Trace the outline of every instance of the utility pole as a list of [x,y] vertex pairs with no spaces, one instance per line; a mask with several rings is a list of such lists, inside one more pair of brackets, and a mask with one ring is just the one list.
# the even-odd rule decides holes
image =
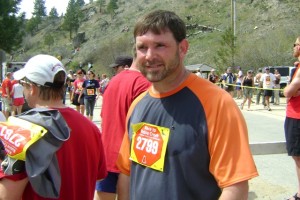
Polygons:
[[232,65],[234,68],[235,64],[235,52],[236,40],[235,42],[236,34],[236,0],[231,0],[231,20],[232,26],[231,24],[233,36],[232,45]]

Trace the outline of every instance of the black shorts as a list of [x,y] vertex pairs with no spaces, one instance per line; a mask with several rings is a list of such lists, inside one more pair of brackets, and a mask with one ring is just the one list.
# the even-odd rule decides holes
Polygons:
[[266,97],[267,96],[271,97],[272,95],[272,90],[266,90],[268,89],[264,90],[264,96]]
[[298,119],[297,119],[286,117],[284,125],[285,134],[286,142],[286,146],[287,152],[289,156],[300,156],[300,120]]
[[234,86],[230,85],[228,85],[229,86],[225,89],[227,92],[231,92],[234,91]]
[[78,101],[79,94],[74,94],[74,95],[73,99],[72,104],[77,106],[84,105],[84,95],[81,96],[80,101]]

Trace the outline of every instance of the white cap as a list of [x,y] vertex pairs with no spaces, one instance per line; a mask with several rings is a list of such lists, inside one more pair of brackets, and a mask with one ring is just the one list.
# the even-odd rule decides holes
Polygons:
[[62,71],[66,74],[67,74],[63,65],[58,59],[52,56],[48,55],[44,55],[40,54],[42,55],[37,55],[28,60],[28,61],[25,66],[21,69],[15,72],[14,73],[13,75],[15,80],[20,80],[26,77],[29,80],[36,84],[44,86],[55,87],[53,84],[55,75],[59,72]]

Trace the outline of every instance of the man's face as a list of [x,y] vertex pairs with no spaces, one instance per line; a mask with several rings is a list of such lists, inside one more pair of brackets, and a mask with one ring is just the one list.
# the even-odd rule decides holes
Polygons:
[[37,87],[32,84],[25,82],[21,81],[22,85],[24,90],[23,91],[24,97],[26,100],[29,106],[33,108],[35,107],[35,97],[33,96],[31,90],[32,92],[33,87]]
[[293,56],[297,58],[300,57],[300,40],[299,42],[298,38],[294,44],[293,52]]
[[178,44],[175,39],[173,35],[170,31],[165,31],[158,35],[152,32],[148,31],[143,35],[136,37],[136,49],[137,53],[136,62],[142,74],[151,82],[158,82],[163,80],[169,77],[176,77],[180,68],[182,61],[186,52],[184,49],[185,48],[183,43],[189,44],[184,40]]

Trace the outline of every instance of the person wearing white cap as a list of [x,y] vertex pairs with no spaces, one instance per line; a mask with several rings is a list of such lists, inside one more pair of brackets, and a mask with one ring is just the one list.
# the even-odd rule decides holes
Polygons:
[[[65,83],[67,75],[62,63],[55,57],[48,55],[37,55],[28,60],[24,68],[14,73],[14,78],[22,83],[24,87],[24,95],[28,103],[33,109],[17,117],[20,118],[33,111],[43,110],[48,113],[55,112],[60,118],[52,118],[51,125],[46,128],[48,132],[27,149],[24,160],[16,160],[27,167],[20,167],[15,170],[10,171],[3,169],[3,164],[0,170],[0,199],[21,199],[26,200],[51,198],[62,199],[93,199],[96,180],[102,179],[107,175],[104,154],[101,138],[101,134],[96,125],[72,108],[66,107],[62,102],[65,90]],[[67,127],[68,135],[60,147],[54,137],[53,143],[48,142],[43,144],[41,151],[33,151],[40,141],[46,140],[51,132],[55,134],[59,133],[65,127]],[[53,164],[57,173],[41,174],[47,181],[36,180],[31,174],[33,169],[40,169],[40,166],[45,166],[46,169],[53,169]],[[40,155],[39,159],[29,161],[33,155]],[[51,131],[52,125],[58,127],[58,131]],[[65,126],[56,126],[63,120]],[[6,164],[14,169],[18,166]],[[49,182],[53,183],[53,187],[49,187]],[[43,160],[49,161],[49,166]],[[41,120],[44,123],[49,121]],[[40,116],[35,114],[35,118]],[[27,115],[28,119],[31,116]],[[56,148],[53,152],[53,147]]]

